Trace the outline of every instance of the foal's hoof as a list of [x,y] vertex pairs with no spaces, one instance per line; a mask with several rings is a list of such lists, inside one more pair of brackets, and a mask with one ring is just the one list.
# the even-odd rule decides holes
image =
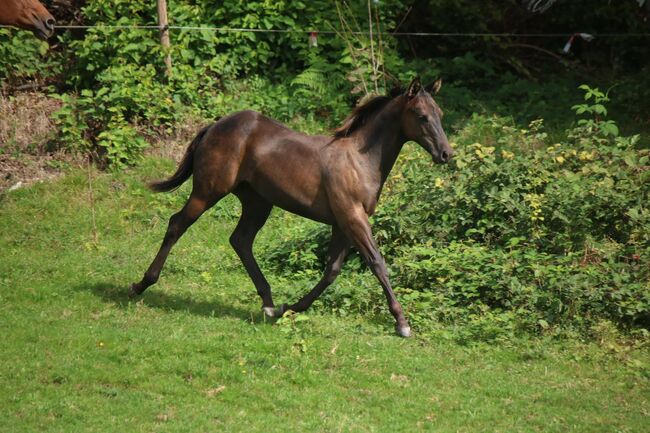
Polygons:
[[129,291],[128,292],[128,296],[131,300],[132,299],[136,298],[141,295],[142,291],[143,290],[139,290],[138,283],[133,283],[130,287]]
[[281,306],[277,307],[264,307],[262,308],[264,312],[265,315],[270,318],[277,318],[282,317],[282,316],[287,310],[287,304],[282,304]]
[[396,326],[396,330],[397,334],[401,337],[407,338],[411,336],[411,329],[409,326],[405,326],[399,327],[401,326]]

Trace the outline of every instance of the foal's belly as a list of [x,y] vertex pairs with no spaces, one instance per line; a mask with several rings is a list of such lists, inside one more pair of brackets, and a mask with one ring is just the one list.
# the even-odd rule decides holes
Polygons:
[[256,149],[247,163],[245,173],[246,180],[253,188],[257,192],[269,202],[290,212],[324,223],[333,224],[334,219],[322,181],[319,153],[317,148],[289,141],[285,141],[263,149]]

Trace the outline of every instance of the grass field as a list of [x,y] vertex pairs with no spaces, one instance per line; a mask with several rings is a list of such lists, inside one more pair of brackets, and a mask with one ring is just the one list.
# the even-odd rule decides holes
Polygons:
[[[92,174],[92,199],[86,171],[75,171],[58,181],[0,195],[0,432],[264,432],[287,431],[367,432],[402,431],[469,432],[646,432],[650,427],[650,388],[647,373],[648,349],[596,342],[521,340],[494,346],[479,344],[464,346],[418,334],[409,340],[394,336],[390,314],[337,314],[319,306],[296,319],[274,324],[263,320],[257,295],[227,240],[236,220],[236,202],[230,199],[196,223],[174,248],[160,281],[137,302],[126,300],[127,284],[140,278],[162,239],[168,216],[181,205],[183,192],[167,195],[152,195],[143,186],[144,181],[170,172],[171,163],[150,158],[138,169],[115,174]],[[304,275],[294,281],[269,275],[278,303],[311,287]],[[277,211],[262,232],[260,241],[289,232],[293,218]],[[368,276],[344,274],[330,290],[364,282],[381,297],[380,287]]]

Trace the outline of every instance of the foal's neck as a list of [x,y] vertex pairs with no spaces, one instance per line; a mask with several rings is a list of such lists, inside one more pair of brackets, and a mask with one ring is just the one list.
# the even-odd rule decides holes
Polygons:
[[379,172],[381,176],[381,183],[383,184],[390,172],[406,140],[401,130],[401,116],[404,102],[398,97],[390,102],[365,125],[359,131],[359,136],[360,151],[368,156],[371,167]]

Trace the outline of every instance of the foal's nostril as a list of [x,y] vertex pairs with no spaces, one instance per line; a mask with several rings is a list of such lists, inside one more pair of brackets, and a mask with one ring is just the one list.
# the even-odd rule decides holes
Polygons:
[[448,152],[444,151],[442,151],[441,156],[442,161],[444,162],[448,161],[449,157],[449,156]]
[[45,21],[45,25],[47,29],[52,30],[54,29],[55,25],[56,22],[54,18],[49,18]]

